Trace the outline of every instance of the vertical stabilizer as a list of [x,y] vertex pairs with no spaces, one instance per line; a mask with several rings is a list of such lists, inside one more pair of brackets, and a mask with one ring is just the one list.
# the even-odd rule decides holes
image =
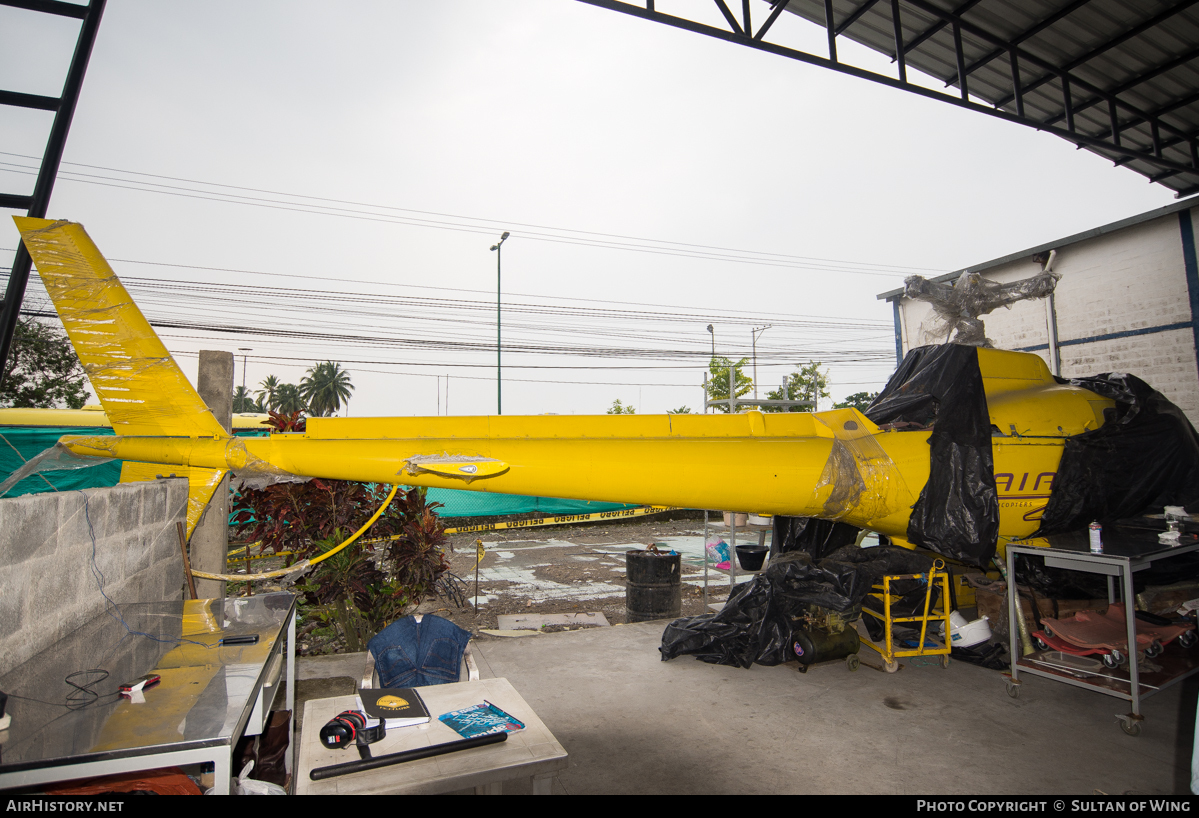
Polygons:
[[[229,436],[191,385],[82,226],[74,223],[14,216],[19,232],[116,435],[224,438]],[[187,531],[189,538],[225,472],[214,469],[182,466],[180,475],[189,477]],[[164,466],[126,461],[122,469],[121,482],[149,481],[164,472]]]
[[83,367],[117,435],[152,436],[221,437],[228,436],[195,391],[81,225],[68,222],[14,216],[17,227],[68,334]]

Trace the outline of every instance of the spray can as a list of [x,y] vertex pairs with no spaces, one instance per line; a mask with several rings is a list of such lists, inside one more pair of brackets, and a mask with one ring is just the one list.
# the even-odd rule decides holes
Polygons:
[[1090,551],[1093,553],[1102,553],[1102,543],[1101,536],[1102,526],[1096,521],[1089,524],[1089,537]]

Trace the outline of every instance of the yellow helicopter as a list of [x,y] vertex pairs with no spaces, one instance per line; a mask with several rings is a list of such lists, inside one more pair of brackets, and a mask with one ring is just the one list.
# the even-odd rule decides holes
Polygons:
[[[702,415],[499,416],[403,418],[310,418],[305,432],[239,439],[226,433],[196,393],[81,224],[15,216],[18,228],[116,436],[64,436],[58,445],[72,456],[123,459],[122,482],[152,479],[165,470],[185,471],[190,482],[189,536],[223,475],[266,481],[297,476],[692,508],[744,509],[769,514],[834,519],[887,535],[893,543],[913,548],[908,523],[930,477],[931,428],[897,424],[878,426],[855,408],[809,413]],[[1091,391],[1058,382],[1037,355],[979,348],[976,355],[989,417],[999,541],[1032,535],[1047,503],[1067,438],[1101,427],[1113,401]]]

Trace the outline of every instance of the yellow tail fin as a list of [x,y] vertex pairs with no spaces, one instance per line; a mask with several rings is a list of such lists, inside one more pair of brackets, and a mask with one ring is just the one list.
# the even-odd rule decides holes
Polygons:
[[81,225],[68,222],[22,217],[13,218],[92,385],[117,435],[160,435],[195,437],[224,437],[228,436],[173,359]]
[[[186,378],[81,224],[24,217],[13,217],[83,367],[117,435],[199,437],[229,437]],[[225,472],[212,469],[186,468],[189,481],[188,534],[192,531]],[[122,469],[121,482],[148,480],[163,472],[164,466],[127,462]]]

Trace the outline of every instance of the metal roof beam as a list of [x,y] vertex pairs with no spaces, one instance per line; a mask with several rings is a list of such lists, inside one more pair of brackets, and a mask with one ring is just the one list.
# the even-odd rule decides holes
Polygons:
[[[1147,72],[1141,73],[1129,80],[1101,95],[1096,95],[1089,99],[1081,102],[1074,108],[1076,113],[1129,90],[1139,84],[1169,71],[1199,57],[1199,46],[1190,51],[1178,56]],[[1156,121],[1156,117],[1152,114],[1137,111],[1130,104],[1123,104],[1127,108],[1134,111],[1145,121],[1152,123]],[[1177,132],[1181,132],[1165,123],[1161,123],[1166,127]],[[1060,116],[1045,121],[1049,122],[1060,121]]]
[[32,202],[32,196],[27,195],[7,194],[0,193],[0,208],[4,208],[18,210],[28,210]]
[[840,35],[859,19],[875,5],[877,4],[878,0],[866,0],[863,4],[848,16],[841,24],[836,27],[836,34]]
[[[769,17],[759,30],[754,36],[754,39],[760,41],[771,27],[779,16],[788,6],[790,0],[777,0]],[[826,0],[826,4],[832,0]]]
[[[1109,130],[1093,134],[1098,138],[1110,138],[1118,142],[1119,134],[1123,131],[1147,121],[1145,118],[1138,116],[1122,122],[1113,117],[1113,125]],[[1199,91],[1162,106],[1148,114],[1154,118],[1158,119],[1178,109],[1199,101]]]
[[577,0],[584,3],[727,41],[856,77],[929,98],[956,105],[997,118],[1038,129],[1079,144],[1122,157],[1124,161],[1142,161],[1164,169],[1173,169],[1189,176],[1199,177],[1199,168],[1155,155],[1136,148],[1125,148],[1083,133],[1073,133],[1054,125],[1047,125],[994,107],[965,100],[914,84],[901,82],[897,79],[802,51],[763,41],[757,41],[714,26],[667,14],[620,0]]
[[[1080,109],[1071,104],[1071,84],[1093,94],[1097,100],[1109,100],[1137,115],[1144,116],[1153,125],[1162,126],[1174,133],[1181,133],[1180,129],[1165,123],[1158,123],[1132,104],[1119,99],[1117,91],[1105,91],[1082,79],[1069,74],[1068,70],[1056,66],[1016,46],[1017,51],[1022,58],[1054,74],[1062,83],[1065,114],[1068,124],[1067,130],[1071,135],[1066,139],[1072,139],[1076,133],[1073,128],[1073,114]],[[981,39],[1002,45],[1003,41],[998,36],[968,22],[923,0],[906,0],[910,5],[958,25],[965,31]],[[1193,52],[1171,61],[1157,72],[1165,71],[1199,54],[1199,47]],[[1128,87],[1157,74],[1140,76],[1129,83]],[[1046,121],[1044,125],[1051,125],[1055,123]],[[1055,121],[1060,121],[1062,117],[1058,116]]]
[[[32,194],[24,205],[28,216],[40,218],[45,216],[98,29],[107,0],[91,0],[85,7],[48,0],[0,0],[5,5],[77,18],[82,20],[60,100],[56,103],[55,114]],[[32,265],[30,256],[23,242],[18,244],[0,309],[0,385],[3,381],[3,375]]]
[[[1075,2],[1062,9],[1058,12],[1012,39],[1005,45],[997,48],[980,58],[966,68],[966,73],[969,74],[1009,51],[1011,47],[1016,46],[1048,28],[1088,3],[1092,0],[1075,0]],[[953,12],[960,16],[961,10]]]
[[744,32],[724,0],[713,0],[728,23],[733,33],[744,36]]
[[[905,45],[904,54],[908,54],[944,28],[949,23],[942,19],[935,23]],[[965,3],[953,10],[953,13],[960,16],[973,7],[978,4],[982,0],[968,0]]]
[[0,0],[0,5],[79,19],[83,19],[88,11],[89,6],[62,2],[58,0]]
[[57,111],[60,101],[58,98],[24,93],[0,90],[0,105],[52,111]]
[[[1180,2],[1118,36],[1094,48],[1090,51],[1076,58],[1064,66],[1064,70],[1071,71],[1130,39],[1134,38],[1166,21],[1171,17],[1195,4],[1198,0],[1181,0]],[[1022,93],[1027,93],[1057,78],[1057,74],[1047,74],[1020,88]],[[1015,94],[997,100],[996,104],[1001,107],[1013,101]]]

